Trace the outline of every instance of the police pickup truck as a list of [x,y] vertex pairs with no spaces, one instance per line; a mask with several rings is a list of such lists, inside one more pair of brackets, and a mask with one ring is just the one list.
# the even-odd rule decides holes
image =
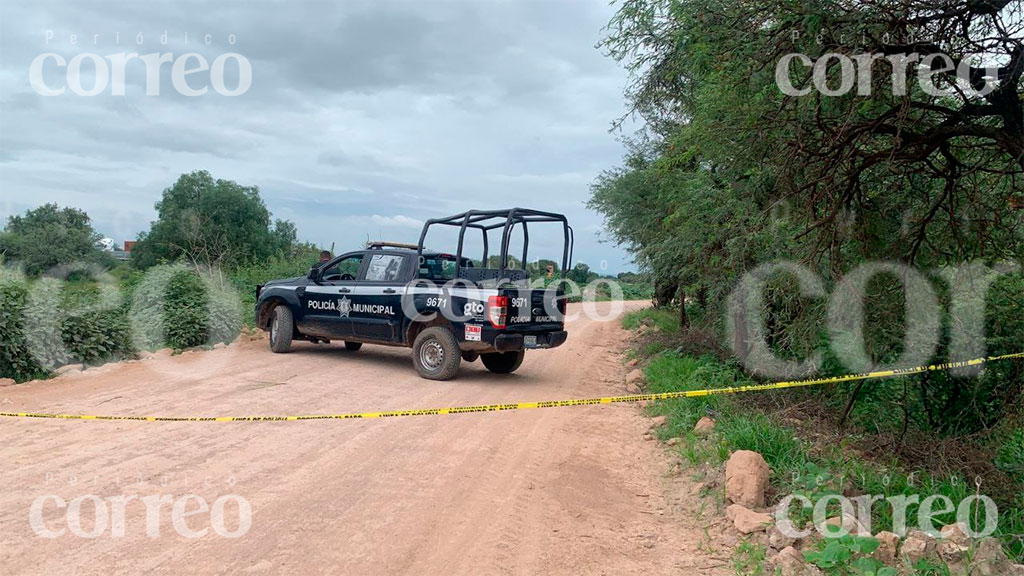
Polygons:
[[[479,360],[493,373],[512,373],[522,364],[526,350],[558,347],[568,338],[564,327],[565,297],[559,286],[531,289],[527,270],[510,267],[509,245],[513,232],[518,231],[522,239],[521,263],[528,262],[529,226],[541,223],[561,224],[563,238],[561,275],[564,279],[572,253],[573,232],[563,215],[519,208],[507,210],[473,211],[425,222],[418,245],[371,243],[366,249],[345,253],[310,269],[307,276],[273,281],[257,287],[256,325],[269,331],[272,352],[287,353],[296,339],[318,342],[343,341],[347,350],[358,351],[364,343],[413,348],[413,364],[423,378],[441,381],[454,378],[462,361]],[[424,248],[427,232],[434,226],[458,227],[458,245],[454,254],[431,251]],[[479,261],[463,255],[466,232],[482,234],[483,255]],[[496,230],[502,231],[497,268],[487,268],[489,234]]]

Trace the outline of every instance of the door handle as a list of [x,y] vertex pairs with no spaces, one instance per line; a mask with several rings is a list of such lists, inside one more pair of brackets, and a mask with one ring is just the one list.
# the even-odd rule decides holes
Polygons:
[[384,294],[392,294],[396,293],[396,290],[389,288],[385,289],[383,291]]
[[339,293],[348,293],[352,291],[348,288],[340,288],[339,291]]

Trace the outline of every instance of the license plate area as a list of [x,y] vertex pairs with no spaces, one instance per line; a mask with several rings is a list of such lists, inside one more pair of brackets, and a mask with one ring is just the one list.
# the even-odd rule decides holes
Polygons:
[[524,347],[537,347],[537,335],[524,335]]

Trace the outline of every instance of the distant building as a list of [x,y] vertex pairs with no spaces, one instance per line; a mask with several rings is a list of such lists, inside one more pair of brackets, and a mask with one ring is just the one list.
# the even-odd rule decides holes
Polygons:
[[137,241],[124,241],[123,246],[123,250],[111,250],[112,256],[117,259],[123,261],[129,260],[131,256],[131,252],[135,245]]

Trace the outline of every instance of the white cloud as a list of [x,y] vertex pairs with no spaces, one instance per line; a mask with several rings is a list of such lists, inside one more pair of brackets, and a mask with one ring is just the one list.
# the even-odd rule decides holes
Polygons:
[[375,214],[371,216],[371,221],[379,226],[388,227],[421,229],[423,225],[422,221],[402,215],[386,216]]

